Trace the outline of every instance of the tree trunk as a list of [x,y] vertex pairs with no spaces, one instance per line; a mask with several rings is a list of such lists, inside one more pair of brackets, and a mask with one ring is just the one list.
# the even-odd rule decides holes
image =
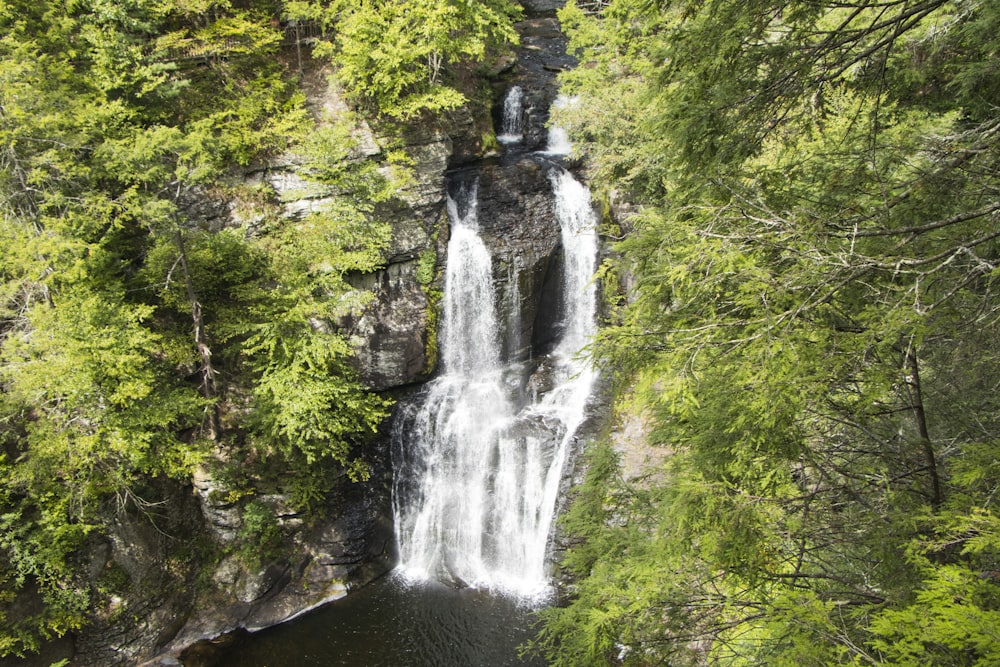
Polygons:
[[907,346],[904,354],[905,380],[909,396],[909,403],[916,425],[920,442],[924,455],[927,469],[931,479],[931,503],[934,508],[939,507],[943,500],[939,476],[937,470],[935,454],[929,434],[922,398],[922,391],[920,382],[918,357],[912,343]]
[[210,348],[207,343],[204,329],[201,305],[194,289],[187,262],[185,246],[181,229],[177,228],[175,238],[179,253],[179,261],[183,272],[186,291],[192,308],[193,328],[195,345],[202,362],[201,369],[202,381],[200,387],[203,396],[213,402],[208,421],[209,437],[213,440],[217,439],[219,431],[219,422],[218,407],[215,401],[217,394],[215,379],[216,372],[212,365]]

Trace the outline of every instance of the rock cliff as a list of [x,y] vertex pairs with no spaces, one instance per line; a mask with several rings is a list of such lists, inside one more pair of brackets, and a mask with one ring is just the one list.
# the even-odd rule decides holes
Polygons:
[[[192,599],[191,610],[156,661],[167,664],[179,655],[185,664],[199,664],[199,643],[243,629],[254,630],[280,623],[345,594],[391,569],[395,559],[390,500],[391,473],[387,446],[377,443],[364,452],[372,477],[364,483],[350,482],[345,476],[332,482],[321,521],[306,525],[281,494],[256,498],[268,506],[280,524],[285,546],[280,557],[251,569],[236,555],[227,556],[210,569],[208,585]],[[373,273],[353,276],[350,283],[373,296],[362,313],[334,323],[348,334],[356,353],[355,364],[361,381],[376,391],[395,391],[427,378],[434,368],[433,346],[436,317],[432,297],[440,240],[447,237],[444,178],[456,143],[475,144],[477,121],[469,110],[462,110],[440,126],[415,126],[402,134],[402,148],[411,161],[411,176],[395,198],[380,205],[375,214],[392,225],[392,236],[383,267]],[[247,172],[243,179],[257,189],[266,188],[280,205],[280,215],[295,219],[322,207],[335,193],[304,178],[302,161],[289,154]],[[232,542],[247,519],[245,502],[230,499],[224,484],[202,469],[193,481],[210,541],[223,546]],[[321,71],[306,76],[309,104],[321,123],[348,111],[340,92]],[[353,130],[357,146],[351,159],[372,161],[384,169],[384,142],[361,120]],[[236,215],[228,224],[247,223]]]
[[[505,345],[509,357],[530,363],[557,339],[560,317],[559,227],[552,213],[546,160],[528,153],[545,148],[547,112],[557,93],[553,73],[570,65],[556,20],[536,17],[519,25],[523,42],[517,63],[492,80],[494,106],[464,109],[442,122],[408,128],[401,137],[402,148],[412,161],[412,177],[393,199],[380,205],[377,216],[392,223],[392,239],[381,270],[351,277],[352,285],[374,296],[363,312],[334,324],[348,334],[356,352],[356,367],[362,380],[374,390],[402,396],[434,374],[441,274],[448,237],[446,206],[448,187],[473,176],[466,166],[475,158],[483,234],[495,251],[494,274],[499,277]],[[203,467],[188,486],[163,491],[175,500],[168,528],[140,517],[122,521],[109,542],[94,547],[94,570],[122,569],[135,598],[108,612],[77,639],[74,662],[82,665],[103,664],[200,664],[198,644],[240,629],[252,630],[280,623],[359,587],[393,567],[395,557],[390,501],[391,475],[388,442],[384,439],[365,454],[373,476],[364,484],[335,479],[319,523],[306,523],[279,492],[254,498],[274,516],[285,546],[279,555],[251,568],[230,549],[248,519],[246,503]],[[335,193],[304,178],[303,160],[286,154],[237,176],[234,190],[248,189],[267,202],[269,213],[296,219],[324,205]],[[492,133],[506,91],[515,84],[526,89],[524,145],[517,151],[483,151],[484,139]],[[185,213],[210,229],[237,225],[253,230],[260,206],[193,193]],[[347,112],[343,97],[321,69],[302,77],[311,110],[321,122]],[[353,131],[357,145],[351,159],[374,162],[384,169],[386,140],[360,120]],[[173,535],[181,534],[193,553],[178,560]]]

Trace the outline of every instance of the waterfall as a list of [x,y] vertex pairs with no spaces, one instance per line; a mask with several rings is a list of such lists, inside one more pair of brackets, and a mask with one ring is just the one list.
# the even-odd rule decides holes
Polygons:
[[595,331],[596,301],[596,284],[594,280],[596,269],[596,254],[598,242],[596,218],[592,205],[589,189],[574,178],[569,171],[559,168],[550,172],[555,201],[555,212],[560,225],[565,260],[563,270],[565,283],[564,298],[566,317],[564,332],[558,351],[565,361],[565,365],[575,373],[583,371],[583,366],[573,358],[590,340]]
[[[565,129],[557,125],[551,125],[548,131],[547,146],[544,154],[555,156],[568,156],[572,151],[572,147]],[[563,108],[572,106],[577,103],[578,98],[574,97],[560,96],[553,102],[552,108],[557,110]]]
[[[549,179],[553,189],[553,208],[560,224],[563,250],[564,320],[560,339],[552,355],[539,364],[551,374],[548,389],[519,402],[518,360],[503,360],[492,276],[492,257],[479,235],[475,182],[466,183],[448,200],[451,229],[445,285],[442,355],[443,374],[429,385],[420,398],[395,419],[393,438],[395,467],[394,505],[401,572],[410,579],[437,579],[528,597],[544,594],[549,590],[546,569],[547,547],[564,466],[577,428],[582,423],[595,374],[578,353],[595,331],[595,287],[593,282],[597,244],[595,221],[588,190],[561,167],[551,166]],[[517,290],[517,277],[508,277],[508,290]]]
[[580,357],[581,352],[596,332],[596,289],[595,276],[598,241],[596,222],[588,189],[567,171],[560,168],[550,173],[555,199],[555,212],[560,224],[564,258],[563,272],[565,321],[561,339],[554,353],[554,387],[526,410],[529,419],[557,425],[548,434],[551,444],[555,445],[552,462],[546,471],[538,527],[545,532],[538,535],[533,557],[544,561],[548,532],[553,522],[561,476],[574,435],[584,419],[596,372],[586,359]]
[[503,114],[501,121],[501,131],[497,138],[501,144],[512,144],[521,142],[523,138],[523,91],[521,87],[515,85],[509,89],[504,99]]
[[448,215],[451,222],[451,236],[448,248],[448,261],[446,273],[444,312],[443,359],[445,371],[453,377],[479,378],[497,373],[500,364],[492,271],[492,257],[478,233],[477,182],[461,184],[457,198],[449,196],[447,200]]
[[431,384],[416,413],[398,418],[393,439],[396,446],[397,469],[394,502],[402,570],[417,578],[446,578],[473,585],[487,582],[492,565],[488,548],[484,544],[495,507],[491,507],[489,495],[492,465],[498,442],[512,411],[502,383],[490,253],[478,233],[475,182],[463,186],[455,197],[448,197],[448,212],[451,225],[445,286],[442,350],[443,376]]

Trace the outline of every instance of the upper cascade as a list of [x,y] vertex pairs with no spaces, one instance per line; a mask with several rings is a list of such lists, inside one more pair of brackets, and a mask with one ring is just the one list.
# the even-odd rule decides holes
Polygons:
[[504,99],[503,110],[501,121],[501,130],[496,137],[501,144],[515,144],[523,141],[524,116],[523,100],[524,96],[523,89],[516,84],[509,89]]
[[[547,145],[544,151],[545,155],[556,156],[569,156],[572,152],[572,145],[565,129],[557,125],[552,124],[549,128],[547,138]],[[558,96],[551,106],[556,109],[563,108],[576,104],[576,98],[563,96]]]

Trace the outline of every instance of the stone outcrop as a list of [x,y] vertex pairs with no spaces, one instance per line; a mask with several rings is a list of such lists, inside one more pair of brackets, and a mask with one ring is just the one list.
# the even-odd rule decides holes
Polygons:
[[[73,665],[125,665],[134,664],[165,644],[181,629],[194,603],[194,587],[177,585],[177,581],[193,581],[198,575],[199,563],[193,552],[204,532],[196,500],[184,485],[170,480],[161,480],[143,493],[157,500],[146,505],[141,500],[123,505],[110,522],[111,532],[88,549],[91,579],[95,581],[127,581],[128,585],[121,597],[115,596],[91,621],[87,632],[77,638]],[[186,553],[177,550],[179,536],[183,536],[192,549]]]
[[434,355],[431,349],[435,336],[436,319],[433,314],[432,283],[447,239],[445,177],[457,141],[471,141],[474,123],[468,113],[460,113],[452,129],[459,133],[457,139],[439,129],[414,128],[405,135],[406,151],[412,162],[412,178],[401,190],[398,196],[375,211],[378,217],[391,222],[393,230],[385,267],[372,273],[352,277],[351,284],[372,294],[372,300],[362,313],[342,323],[342,328],[349,336],[356,354],[355,365],[363,382],[378,391],[406,386],[428,378],[434,369]]
[[417,258],[390,264],[384,270],[355,278],[354,285],[374,294],[374,300],[360,317],[353,318],[346,330],[357,343],[355,364],[367,385],[377,390],[385,390],[411,383],[433,370],[433,356],[428,350],[433,341],[432,330],[433,325],[432,306],[427,291],[417,278],[421,259]]
[[162,660],[180,658],[183,664],[201,664],[194,656],[205,651],[202,645],[228,634],[245,630],[254,631],[284,622],[321,605],[344,596],[352,589],[369,582],[389,569],[395,561],[393,532],[387,503],[389,494],[389,469],[382,467],[367,484],[344,483],[335,485],[323,514],[329,518],[306,528],[282,495],[262,496],[259,501],[272,505],[290,544],[282,558],[250,567],[237,555],[227,556],[218,563],[211,575],[214,590],[203,597],[167,645],[165,652],[149,664],[166,664]]

